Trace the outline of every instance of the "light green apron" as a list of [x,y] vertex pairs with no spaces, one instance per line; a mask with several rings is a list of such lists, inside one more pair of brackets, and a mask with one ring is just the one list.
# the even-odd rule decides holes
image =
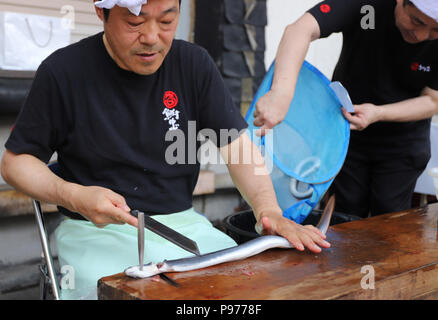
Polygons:
[[[61,288],[61,299],[97,299],[97,282],[100,278],[122,272],[127,268],[138,264],[137,229],[127,224],[123,225],[109,225],[101,229],[97,228],[94,224],[88,221],[66,219],[59,226],[55,232],[57,250],[60,264],[64,272],[63,278],[60,282]],[[152,216],[153,218],[197,242],[201,255],[238,245],[230,237],[212,226],[207,218],[191,209],[183,212],[167,215]],[[188,257],[193,255],[161,237],[145,229],[145,251],[144,260],[145,264],[151,262],[157,263],[162,261]]]

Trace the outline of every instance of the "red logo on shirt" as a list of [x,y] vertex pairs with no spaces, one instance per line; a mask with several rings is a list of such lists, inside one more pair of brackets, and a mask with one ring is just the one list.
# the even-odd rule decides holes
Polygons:
[[414,62],[411,66],[411,70],[414,71],[418,71],[420,64],[418,62]]
[[178,102],[178,98],[176,94],[172,91],[166,91],[164,95],[163,102],[166,107],[166,108],[171,109],[175,108],[177,106]]
[[428,73],[431,72],[431,66],[424,65],[417,62],[414,62],[411,66],[411,70],[416,72],[416,71],[420,72],[424,72]]
[[331,10],[331,9],[330,5],[326,4],[322,4],[320,7],[321,12],[325,13],[329,13]]

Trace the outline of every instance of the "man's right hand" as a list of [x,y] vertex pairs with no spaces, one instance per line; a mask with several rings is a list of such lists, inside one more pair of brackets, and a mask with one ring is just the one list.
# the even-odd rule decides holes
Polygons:
[[106,188],[94,186],[83,186],[75,184],[68,184],[65,191],[68,201],[69,207],[68,209],[79,213],[93,223],[99,228],[102,228],[109,224],[123,224],[127,223],[137,228],[138,220],[130,214],[130,209],[127,205],[124,197]]
[[288,112],[291,99],[291,94],[283,93],[276,91],[271,90],[258,100],[255,107],[257,109],[254,113],[254,125],[261,128],[255,132],[257,136],[264,136],[267,130],[271,129],[278,124],[283,121],[286,116]]

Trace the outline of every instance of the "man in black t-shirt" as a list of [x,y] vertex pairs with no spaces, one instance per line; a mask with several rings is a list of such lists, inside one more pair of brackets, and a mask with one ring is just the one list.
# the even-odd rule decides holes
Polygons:
[[336,210],[364,217],[411,208],[411,201],[417,178],[425,168],[430,157],[430,119],[438,110],[438,3],[432,0],[328,0],[316,5],[294,23],[287,27],[277,53],[275,74],[271,91],[260,99],[256,107],[254,124],[261,127],[260,134],[282,121],[286,114],[293,96],[299,71],[311,41],[328,36],[335,32],[343,32],[343,48],[333,76],[333,81],[340,81],[349,92],[355,107],[355,112],[351,114],[342,110],[352,129],[349,151],[342,170],[335,180],[331,190],[336,196]]
[[[259,231],[284,236],[300,251],[307,247],[316,253],[330,246],[316,227],[299,225],[283,217],[266,166],[256,166],[264,161],[261,155],[243,131],[247,125],[234,104],[214,63],[205,50],[187,42],[174,40],[179,14],[179,2],[175,0],[154,0],[142,1],[132,0],[133,7],[113,6],[115,2],[102,0],[95,5],[111,4],[104,9],[96,8],[97,15],[104,23],[104,32],[90,37],[55,52],[42,63],[37,72],[31,89],[6,146],[1,168],[5,181],[34,198],[59,205],[60,212],[69,217],[56,231],[58,253],[62,264],[74,265],[77,288],[86,288],[91,282],[94,287],[98,277],[121,271],[137,260],[135,236],[137,221],[130,213],[131,208],[144,211],[198,242],[202,254],[232,245],[226,236],[220,235],[196,214],[192,213],[192,194],[198,177],[200,164],[196,156],[200,143],[195,137],[203,130],[219,138],[224,130],[240,131],[240,135],[216,143],[238,188],[253,208]],[[156,262],[185,255],[151,235],[145,248],[149,259]],[[45,165],[56,150],[58,156],[59,172],[56,176]],[[183,157],[173,157],[173,146],[181,136],[187,138],[183,146]],[[236,161],[236,155],[253,154],[250,164]],[[116,225],[124,225],[128,228],[119,229]]]

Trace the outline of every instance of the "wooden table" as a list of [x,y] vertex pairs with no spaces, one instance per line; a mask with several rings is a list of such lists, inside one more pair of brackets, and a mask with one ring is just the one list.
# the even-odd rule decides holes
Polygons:
[[[182,273],[169,273],[168,276],[180,284],[180,289],[161,280],[155,281],[151,278],[138,280],[129,278],[122,273],[100,279],[98,285],[98,294],[100,299],[127,299],[206,300],[237,299],[241,300],[294,299],[438,299],[438,203],[427,207],[389,214],[330,227],[327,236],[332,247],[319,254],[314,254],[309,251],[299,252],[297,250],[273,249],[242,261],[232,262],[203,269]],[[373,271],[374,273],[374,289],[372,289]]]

